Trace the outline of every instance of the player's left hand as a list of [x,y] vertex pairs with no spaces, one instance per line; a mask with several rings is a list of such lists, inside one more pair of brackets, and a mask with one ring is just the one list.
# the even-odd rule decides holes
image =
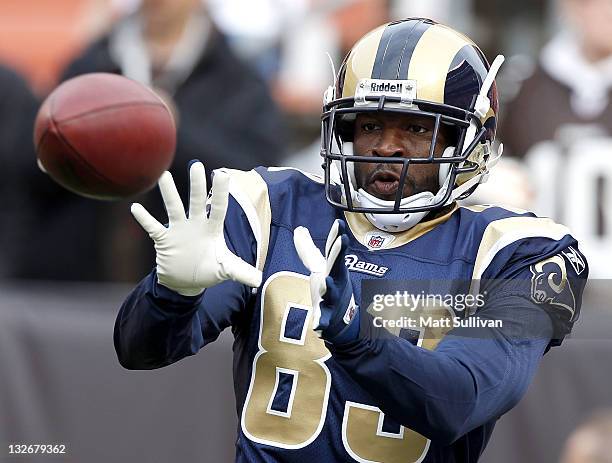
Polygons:
[[313,326],[322,338],[331,343],[336,344],[345,343],[355,339],[358,334],[358,320],[351,324],[352,319],[358,314],[358,308],[355,303],[352,285],[344,258],[349,241],[346,231],[346,226],[344,222],[336,219],[330,230],[326,243],[324,257],[315,245],[309,232],[305,227],[297,227],[294,232],[294,244],[298,254],[304,265],[310,272],[310,288],[314,314]]

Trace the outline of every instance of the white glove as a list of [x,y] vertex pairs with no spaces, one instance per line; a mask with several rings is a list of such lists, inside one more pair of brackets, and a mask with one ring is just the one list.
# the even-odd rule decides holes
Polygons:
[[141,204],[135,203],[130,207],[134,217],[154,241],[156,256],[158,283],[182,295],[191,296],[199,295],[206,289],[226,280],[231,279],[252,287],[257,287],[261,284],[262,276],[260,271],[231,252],[226,245],[223,231],[228,202],[229,174],[219,171],[214,175],[213,192],[210,200],[211,208],[208,219],[206,215],[206,181],[204,165],[198,161],[190,166],[190,189],[189,216],[185,216],[185,210],[170,172],[164,172],[158,183],[169,219],[169,224],[167,228],[156,220]]
[[[312,305],[314,309],[314,313],[312,325],[314,330],[318,331],[319,329],[321,314],[320,305],[327,289],[326,284],[326,279],[329,273],[333,261],[328,262],[326,258],[321,253],[314,243],[308,229],[300,226],[294,230],[294,245],[299,256],[307,270],[311,272],[309,279],[311,298]],[[326,246],[326,256],[329,252],[330,244],[328,239]]]
[[294,231],[294,244],[298,254],[304,265],[311,272],[309,280],[312,304],[314,309],[313,328],[325,339],[333,343],[339,341],[344,342],[355,337],[358,333],[357,328],[352,332],[342,335],[345,328],[357,313],[353,290],[348,270],[345,265],[345,256],[349,241],[346,229],[346,224],[340,220],[336,220],[331,228],[327,238],[324,257],[314,243],[308,229],[298,226]]

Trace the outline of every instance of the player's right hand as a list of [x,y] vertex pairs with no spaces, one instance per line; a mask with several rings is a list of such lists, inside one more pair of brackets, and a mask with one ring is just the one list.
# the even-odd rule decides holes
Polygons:
[[231,279],[252,287],[257,287],[261,284],[262,276],[260,271],[231,252],[227,247],[224,236],[224,221],[228,205],[229,175],[219,170],[214,177],[209,217],[206,213],[206,181],[204,165],[200,162],[194,162],[190,168],[190,189],[189,214],[185,215],[185,210],[171,174],[165,171],[158,183],[168,216],[169,222],[167,227],[158,222],[141,204],[134,203],[131,208],[131,213],[155,243],[158,283],[182,295],[191,296],[199,295],[206,289],[226,280]]

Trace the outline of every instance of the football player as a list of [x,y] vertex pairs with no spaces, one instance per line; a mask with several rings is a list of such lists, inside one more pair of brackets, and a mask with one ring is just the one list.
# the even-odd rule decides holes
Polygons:
[[[326,92],[322,123],[323,177],[285,168],[260,168],[247,172],[221,169],[215,173],[211,198],[207,206],[204,167],[197,161],[190,166],[191,190],[187,214],[168,172],[158,182],[170,221],[165,227],[137,203],[132,206],[133,215],[153,239],[157,255],[157,268],[134,289],[120,309],[115,328],[115,346],[122,366],[132,369],[157,369],[195,353],[231,325],[235,338],[234,382],[240,420],[236,461],[415,462],[477,462],[498,418],[514,406],[524,394],[545,351],[560,342],[576,321],[588,267],[567,227],[529,213],[491,206],[459,207],[456,203],[483,182],[498,156],[493,148],[498,108],[495,76],[503,57],[489,64],[477,46],[466,36],[428,19],[412,18],[380,26],[358,41],[340,66],[335,84]],[[414,281],[444,288],[454,298],[429,312],[430,322],[415,326],[378,315],[377,303],[391,295],[390,310],[402,305],[399,289]],[[459,304],[470,294],[476,302],[469,310]],[[408,312],[419,313],[427,304],[414,304]]]

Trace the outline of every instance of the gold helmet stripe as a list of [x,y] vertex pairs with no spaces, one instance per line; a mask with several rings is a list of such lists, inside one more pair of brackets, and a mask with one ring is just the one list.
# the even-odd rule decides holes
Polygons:
[[[342,98],[349,97],[354,97],[358,81],[366,76],[371,76],[378,48],[387,25],[383,25],[374,30],[361,39],[353,48],[347,59]],[[359,56],[359,60],[354,58]]]
[[371,76],[372,79],[392,80],[401,79],[405,79],[408,72],[408,67],[415,49],[419,41],[425,32],[434,24],[431,20],[419,19],[412,19],[404,21],[398,21],[387,25],[380,42]]
[[412,56],[408,70],[407,79],[416,80],[417,84],[417,99],[426,100],[444,104],[444,92],[447,74],[456,55],[464,46],[472,43],[468,38],[441,24],[437,24],[427,29],[417,44]]

